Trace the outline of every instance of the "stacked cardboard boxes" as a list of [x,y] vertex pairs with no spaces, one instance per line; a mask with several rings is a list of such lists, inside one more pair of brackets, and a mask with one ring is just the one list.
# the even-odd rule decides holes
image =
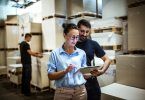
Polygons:
[[32,78],[31,83],[32,85],[37,87],[42,90],[49,89],[47,88],[51,88],[55,89],[54,82],[55,81],[50,81],[48,78],[48,71],[47,73],[48,65],[47,67],[49,56],[50,56],[50,52],[46,52],[48,53],[43,53],[43,58],[40,58],[32,57]]
[[144,23],[145,21],[144,16],[145,18],[145,13],[143,9],[145,9],[145,5],[141,5],[141,6],[130,8],[128,8],[128,49],[129,51],[136,50],[145,50],[145,44],[144,39],[145,35],[145,31],[144,29],[145,23]]
[[[92,40],[93,40],[99,43],[102,48],[103,48],[106,53],[106,54],[112,61],[110,66],[106,72],[102,75],[98,77],[99,82],[101,87],[104,86],[108,85],[115,82],[116,80],[116,56],[123,53],[122,50],[123,37],[122,34],[122,21],[118,19],[112,18],[107,18],[109,19],[104,19],[94,20],[90,21],[90,22],[92,26],[92,31],[91,36]],[[97,66],[98,63],[100,62],[96,61],[96,59],[100,59],[100,60],[102,59],[95,57],[95,65]]]
[[49,51],[61,46],[62,45],[64,41],[63,32],[62,24],[65,23],[66,19],[66,0],[42,0],[42,24],[43,38],[42,36],[43,40],[43,51]]
[[123,100],[121,99],[130,100],[144,100],[145,96],[145,87],[144,82],[145,82],[144,78],[145,74],[145,65],[144,61],[145,57],[144,52],[144,44],[143,40],[144,34],[144,28],[141,26],[144,26],[144,13],[143,8],[145,7],[144,5],[144,1],[142,0],[128,0],[128,41],[128,49],[130,54],[124,55],[118,55],[116,59],[116,66],[117,64],[116,73],[116,83],[103,87],[102,88],[102,99],[105,100],[108,98],[113,99],[120,98],[116,100]]
[[20,85],[21,84],[22,72],[22,64],[10,64],[9,67],[10,81],[11,82],[17,85]]
[[5,47],[5,41],[4,43],[5,39],[5,30],[2,28],[0,28],[0,66],[6,66],[6,59],[5,54],[6,56]]
[[145,78],[144,80],[145,72],[145,62],[144,64],[145,55],[135,55],[131,54],[129,55],[121,55],[117,56],[116,60],[117,60],[116,66],[117,64],[116,73],[116,83],[111,84],[107,86],[101,88],[102,92],[102,100],[106,100],[106,98],[110,98],[109,100],[120,98],[116,100],[144,100],[145,96],[145,84],[144,86]]
[[[99,18],[97,19],[101,18],[101,15],[99,13],[95,13],[98,11],[96,9],[98,8],[96,7],[97,1],[95,0],[90,0],[92,1],[86,0],[78,0],[80,1],[76,0],[68,0],[67,3],[68,12],[67,13],[68,17],[68,21],[73,23],[77,24],[79,20],[83,19],[90,20],[96,19]],[[88,6],[91,5],[93,6]]]

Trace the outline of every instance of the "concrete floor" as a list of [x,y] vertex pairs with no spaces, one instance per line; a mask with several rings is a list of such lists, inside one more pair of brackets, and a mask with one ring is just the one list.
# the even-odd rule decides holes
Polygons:
[[11,83],[8,78],[4,77],[0,77],[0,100],[53,100],[54,93],[53,91],[49,92],[51,91],[42,91],[44,92],[39,91],[34,88],[31,88],[32,94],[32,95],[28,97],[23,95],[22,93],[21,95],[21,86],[17,86]]

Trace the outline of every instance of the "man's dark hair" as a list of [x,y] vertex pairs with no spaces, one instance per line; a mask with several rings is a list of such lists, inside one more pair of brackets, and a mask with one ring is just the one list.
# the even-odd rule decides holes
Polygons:
[[86,28],[91,28],[91,26],[90,22],[84,19],[81,19],[78,23],[77,25],[79,29],[81,25],[88,27]]
[[29,33],[26,33],[25,36],[25,38],[30,37],[31,37],[33,36]]

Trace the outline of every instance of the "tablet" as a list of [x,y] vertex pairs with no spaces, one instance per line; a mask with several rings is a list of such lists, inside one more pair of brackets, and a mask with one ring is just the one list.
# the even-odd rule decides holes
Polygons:
[[82,67],[79,69],[82,74],[86,74],[91,72],[92,70],[100,68],[100,66],[88,66],[86,67]]

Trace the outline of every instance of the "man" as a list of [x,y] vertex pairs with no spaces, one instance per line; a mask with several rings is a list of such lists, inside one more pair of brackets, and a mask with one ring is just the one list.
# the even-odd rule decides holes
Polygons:
[[22,70],[22,91],[21,89],[22,94],[24,94],[26,96],[30,96],[31,94],[30,88],[31,74],[31,69],[32,71],[31,64],[31,55],[37,57],[42,57],[42,55],[40,53],[36,52],[32,52],[30,48],[30,45],[27,43],[30,42],[32,36],[30,35],[32,34],[27,34],[29,33],[25,34],[25,39],[24,41],[20,43],[20,47],[21,61],[23,67]]
[[87,60],[87,65],[90,66],[91,66],[91,62],[94,58],[94,54],[95,55],[100,58],[104,61],[104,65],[98,70],[95,70],[93,71],[91,76],[85,75],[85,77],[87,81],[85,85],[87,90],[88,98],[88,100],[100,100],[101,98],[101,92],[100,87],[99,85],[96,77],[103,74],[108,68],[110,64],[110,61],[108,57],[105,53],[104,51],[97,42],[90,39],[91,26],[89,22],[86,20],[83,19],[79,21],[77,25],[79,29],[79,34],[80,38],[77,44],[75,45],[79,48],[82,49],[86,52]]

